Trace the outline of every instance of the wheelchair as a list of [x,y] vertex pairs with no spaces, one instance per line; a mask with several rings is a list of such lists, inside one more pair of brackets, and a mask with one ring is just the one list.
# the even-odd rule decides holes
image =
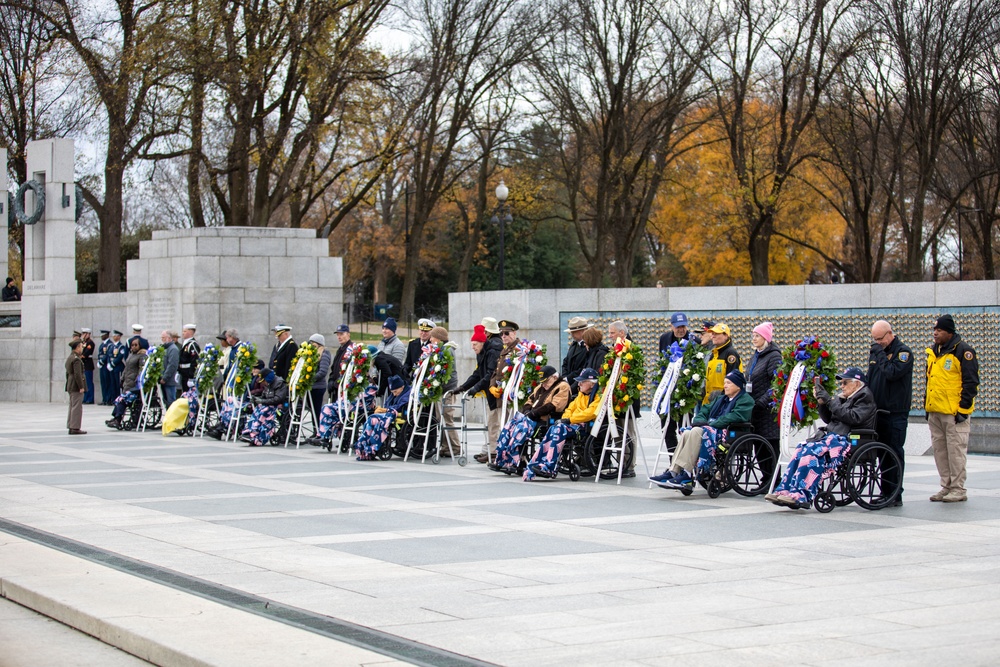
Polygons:
[[872,429],[855,429],[849,435],[850,451],[836,468],[824,475],[819,491],[813,501],[814,508],[821,513],[831,512],[834,508],[848,505],[853,502],[867,510],[878,510],[893,504],[901,491],[902,464],[897,453],[889,446],[877,440],[877,432]]
[[[711,479],[705,489],[711,498],[715,498],[725,491],[732,490],[743,497],[750,497],[762,494],[767,491],[778,461],[778,454],[776,446],[768,440],[753,432],[753,426],[749,423],[734,424],[726,433],[726,441],[718,446],[715,466],[721,470],[721,479]],[[719,454],[724,455],[720,464]]]
[[[143,407],[142,396],[138,395],[132,403],[126,406],[125,411],[119,420],[118,429],[125,431],[133,431],[139,428],[139,421]],[[158,391],[153,391],[150,400],[150,405],[145,418],[147,429],[155,429],[160,425],[163,415],[162,400]]]
[[[600,463],[608,426],[605,422],[596,436],[591,435],[588,426],[581,434],[584,440],[582,444],[582,462],[581,475],[585,469],[588,476],[599,475],[600,479],[610,480],[618,478],[619,466],[624,464],[624,471],[633,469],[636,445],[632,431],[628,430],[624,433],[626,454],[622,463],[621,451],[608,451],[604,457],[603,464]],[[624,429],[619,418],[618,427],[620,432]],[[564,452],[568,449],[564,447]]]

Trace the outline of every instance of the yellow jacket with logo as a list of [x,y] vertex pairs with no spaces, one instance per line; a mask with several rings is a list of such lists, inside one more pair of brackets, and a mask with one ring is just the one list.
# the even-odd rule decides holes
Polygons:
[[927,381],[925,405],[926,411],[948,414],[970,414],[974,408],[974,399],[978,392],[978,361],[975,351],[956,334],[944,345],[926,349],[927,357]]
[[743,372],[743,364],[730,339],[722,347],[713,349],[710,358],[706,360],[705,387],[705,395],[702,403],[707,405],[713,392],[723,390],[725,376],[732,370],[737,369]]

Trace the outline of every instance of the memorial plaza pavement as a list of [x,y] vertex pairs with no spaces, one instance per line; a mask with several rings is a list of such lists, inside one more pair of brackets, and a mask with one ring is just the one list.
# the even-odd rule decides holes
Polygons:
[[[0,594],[156,664],[199,665],[582,665],[994,665],[1000,662],[1000,457],[970,456],[969,502],[946,505],[926,501],[938,487],[933,462],[928,456],[908,456],[904,506],[872,513],[850,505],[828,514],[789,511],[730,493],[711,501],[700,488],[690,497],[646,486],[643,475],[623,483],[559,480],[524,483],[475,465],[363,462],[315,448],[253,448],[211,440],[111,431],[102,425],[108,409],[86,407],[83,436],[67,436],[64,405],[4,403],[0,413]],[[0,633],[0,664],[19,650],[18,641]],[[651,464],[656,437],[643,429]]]

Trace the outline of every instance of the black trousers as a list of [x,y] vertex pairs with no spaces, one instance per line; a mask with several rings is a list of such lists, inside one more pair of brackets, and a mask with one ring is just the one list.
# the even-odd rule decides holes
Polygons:
[[900,483],[900,497],[903,491],[902,482],[905,466],[905,444],[908,421],[908,413],[881,413],[877,415],[876,428],[880,441],[892,448],[899,457],[901,465],[897,480],[895,475],[887,476],[887,481]]

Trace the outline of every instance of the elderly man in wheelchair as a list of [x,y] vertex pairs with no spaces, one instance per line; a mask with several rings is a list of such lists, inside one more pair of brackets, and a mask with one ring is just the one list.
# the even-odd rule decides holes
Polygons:
[[841,390],[833,397],[822,387],[818,377],[814,379],[814,395],[817,401],[820,415],[827,425],[808,440],[798,445],[781,482],[765,499],[775,504],[793,509],[809,508],[825,480],[832,477],[851,452],[851,434],[861,429],[872,434],[877,411],[873,394],[866,384],[865,376],[860,369],[852,367],[837,375]]
[[495,462],[488,464],[489,468],[496,471],[509,473],[520,472],[523,449],[526,442],[539,428],[547,428],[552,421],[560,418],[569,403],[571,390],[569,384],[561,378],[554,367],[546,365],[541,369],[542,381],[523,404],[520,412],[515,412],[504,426],[498,438]]
[[732,370],[725,376],[723,390],[711,401],[701,406],[690,428],[681,430],[681,439],[673,455],[670,467],[661,474],[648,478],[662,488],[681,490],[684,495],[689,495],[693,490],[697,471],[707,468],[713,464],[719,443],[730,426],[749,422],[754,406],[754,398],[745,391],[745,376],[738,370]]
[[360,434],[353,445],[358,461],[375,460],[383,447],[387,446],[386,441],[400,418],[405,415],[410,396],[411,389],[400,375],[393,375],[387,379],[387,386],[390,393],[383,406],[375,409],[374,413],[367,418]]
[[272,437],[278,431],[280,424],[280,416],[279,411],[286,409],[289,393],[289,388],[285,381],[272,369],[265,367],[262,359],[258,361],[252,372],[257,381],[262,387],[260,394],[251,396],[251,402],[253,410],[246,427],[240,435],[240,439],[252,446],[264,446],[270,443]]
[[547,430],[533,457],[524,470],[523,477],[524,481],[531,481],[537,476],[545,478],[556,478],[560,456],[568,438],[580,432],[587,423],[593,421],[600,403],[600,394],[598,390],[598,374],[594,369],[584,368],[577,377],[579,392],[562,414],[562,418],[552,424]]

